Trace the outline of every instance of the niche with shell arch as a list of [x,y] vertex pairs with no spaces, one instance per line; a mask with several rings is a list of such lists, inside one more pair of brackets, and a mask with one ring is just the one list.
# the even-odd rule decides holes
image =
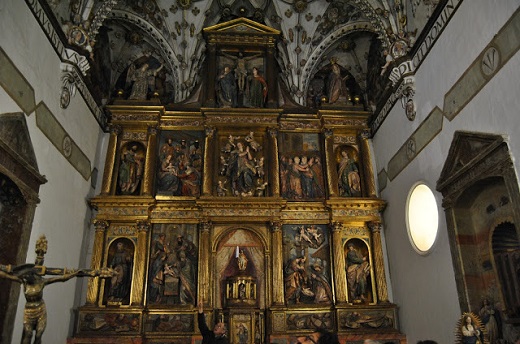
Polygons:
[[338,195],[342,197],[361,197],[362,193],[361,170],[359,154],[356,148],[350,145],[341,145],[335,149],[335,159],[337,168],[336,168],[338,180],[337,186],[338,190]]
[[518,330],[518,320],[520,320],[520,285],[511,281],[518,281],[520,268],[520,233],[518,224],[520,223],[520,211],[516,205],[520,200],[519,186],[507,144],[502,136],[458,131],[455,135],[448,156],[437,184],[437,190],[442,193],[452,257],[455,273],[461,311],[478,313],[484,299],[493,300],[493,305],[501,314],[505,323],[513,332]]

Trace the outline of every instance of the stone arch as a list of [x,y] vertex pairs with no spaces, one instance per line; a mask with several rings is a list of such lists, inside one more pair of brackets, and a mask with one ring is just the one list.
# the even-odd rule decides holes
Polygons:
[[[0,236],[10,238],[8,242],[4,241],[5,246],[0,243],[0,264],[11,264],[16,265],[25,263],[28,247],[35,210],[39,200],[38,195],[40,186],[48,181],[39,172],[24,113],[6,113],[0,115]],[[0,342],[10,343],[14,326],[13,320],[16,312],[20,289],[17,284],[0,278],[0,331],[1,335]]]

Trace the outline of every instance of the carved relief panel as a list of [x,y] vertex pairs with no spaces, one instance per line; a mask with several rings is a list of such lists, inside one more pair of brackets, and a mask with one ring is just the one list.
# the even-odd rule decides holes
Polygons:
[[281,196],[289,200],[298,201],[307,201],[311,200],[322,199],[326,196],[324,178],[324,172],[322,162],[324,159],[321,147],[320,135],[316,133],[293,133],[285,132],[279,134],[279,164],[280,186]]

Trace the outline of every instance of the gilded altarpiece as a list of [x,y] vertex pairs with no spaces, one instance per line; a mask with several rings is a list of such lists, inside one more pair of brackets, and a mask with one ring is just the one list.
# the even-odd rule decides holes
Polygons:
[[[202,93],[204,106],[160,106],[152,101],[138,103],[122,100],[106,108],[110,113],[110,133],[101,192],[89,201],[96,211],[93,226],[95,233],[91,267],[95,269],[124,262],[113,279],[90,278],[85,304],[77,310],[77,325],[71,343],[200,343],[201,338],[197,323],[197,305],[201,301],[209,328],[218,320],[226,322],[230,343],[292,343],[296,337],[324,328],[338,333],[342,343],[357,343],[367,336],[406,344],[405,336],[399,333],[396,305],[389,303],[382,243],[382,213],[386,203],[377,197],[370,149],[369,114],[360,106],[338,109],[296,111],[278,108],[273,37],[280,32],[245,20],[237,20],[226,26],[217,25],[204,31],[208,40],[208,77]],[[238,57],[241,52],[258,68],[265,67],[267,95],[259,106],[244,108],[222,103],[215,91],[217,63]]]
[[[200,112],[173,112],[160,107],[143,107],[112,105],[112,128],[102,193],[90,201],[97,211],[94,223],[95,234],[92,267],[110,266],[118,271],[117,279],[91,279],[85,305],[78,309],[78,322],[74,339],[76,343],[113,338],[153,343],[193,343],[201,340],[196,321],[197,303],[202,300],[209,325],[218,319],[227,322],[231,343],[288,343],[296,336],[319,327],[338,332],[342,340],[354,342],[368,333],[404,344],[404,336],[398,333],[397,308],[388,301],[381,236],[381,215],[386,203],[376,197],[367,139],[366,114],[319,113],[308,118],[302,115],[288,116],[277,110],[260,109],[253,115],[234,109],[204,109]],[[122,167],[124,154],[134,146],[138,146],[134,168]],[[120,185],[121,175],[131,177],[130,185],[135,185],[134,194],[122,194]],[[288,169],[293,175],[283,180]],[[142,165],[142,172],[133,174],[126,171],[138,171]],[[350,170],[341,176],[349,163]]]

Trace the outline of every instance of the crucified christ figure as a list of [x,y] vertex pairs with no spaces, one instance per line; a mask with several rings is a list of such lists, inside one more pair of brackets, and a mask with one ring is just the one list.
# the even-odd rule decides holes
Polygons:
[[238,82],[239,91],[243,92],[245,88],[245,84],[247,75],[247,62],[255,58],[256,57],[261,56],[261,52],[247,57],[244,57],[243,53],[239,51],[238,56],[236,56],[223,52],[222,53],[223,55],[235,61],[235,76]]
[[[42,335],[45,329],[47,322],[47,315],[45,303],[43,299],[43,293],[44,287],[50,284],[58,282],[63,282],[75,277],[93,277],[98,276],[102,278],[112,277],[116,271],[108,268],[104,268],[100,270],[82,269],[50,268],[43,265],[44,261],[44,255],[47,250],[47,241],[44,235],[38,239],[36,246],[36,250],[37,257],[34,264],[24,264],[16,266],[0,264],[0,278],[5,278],[14,281],[23,285],[26,302],[24,312],[24,318],[23,331],[21,344],[30,344],[34,333],[34,344],[40,344],[42,341]],[[44,278],[43,275],[54,275],[57,277]]]

